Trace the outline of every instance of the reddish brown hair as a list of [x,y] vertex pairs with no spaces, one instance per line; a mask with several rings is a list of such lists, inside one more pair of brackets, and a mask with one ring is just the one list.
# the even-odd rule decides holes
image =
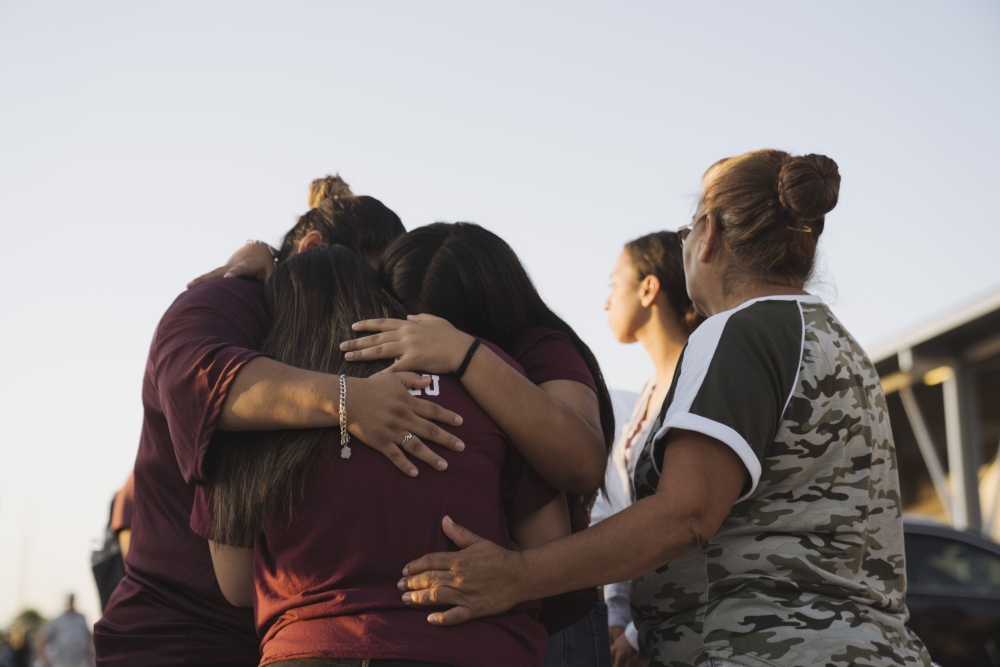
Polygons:
[[818,239],[824,228],[825,215],[837,205],[841,177],[836,162],[823,155],[794,156],[782,151],[764,149],[721,160],[705,171],[703,199],[704,213],[714,213],[725,243],[737,260],[732,272],[737,280],[802,284],[812,275]]

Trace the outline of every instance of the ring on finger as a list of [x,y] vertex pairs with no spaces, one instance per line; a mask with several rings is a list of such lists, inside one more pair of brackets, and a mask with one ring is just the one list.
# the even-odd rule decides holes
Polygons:
[[407,433],[403,438],[401,442],[401,446],[404,446],[414,437],[412,433],[407,432]]

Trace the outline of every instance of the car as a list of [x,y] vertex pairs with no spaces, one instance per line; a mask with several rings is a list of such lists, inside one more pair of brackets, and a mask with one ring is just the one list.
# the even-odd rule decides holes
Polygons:
[[921,520],[908,518],[904,522],[904,533],[908,587],[906,601],[910,614],[908,625],[923,641],[935,662],[944,667],[1000,667],[1000,545],[976,534]]

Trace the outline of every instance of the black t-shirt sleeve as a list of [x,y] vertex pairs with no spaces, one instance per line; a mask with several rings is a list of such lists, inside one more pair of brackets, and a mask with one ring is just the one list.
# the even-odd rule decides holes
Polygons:
[[739,499],[745,499],[755,489],[760,476],[762,463],[780,425],[801,364],[803,338],[803,322],[798,302],[793,300],[759,301],[714,322],[711,317],[691,336],[672,390],[672,400],[666,401],[654,437],[653,462],[661,466],[666,433],[672,428],[694,431],[719,440],[733,449],[747,468],[750,478]]

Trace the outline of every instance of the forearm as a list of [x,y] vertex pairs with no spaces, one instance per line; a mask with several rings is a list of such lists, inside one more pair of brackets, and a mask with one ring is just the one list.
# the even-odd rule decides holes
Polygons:
[[517,584],[519,601],[545,598],[562,593],[635,578],[654,570],[684,555],[696,547],[701,541],[697,517],[671,509],[669,500],[657,494],[636,503],[627,509],[586,530],[520,554],[524,561],[523,576]]
[[223,431],[273,430],[287,428],[320,428],[339,425],[337,400],[339,396],[338,377],[297,368],[263,357],[257,357],[245,364],[235,377],[228,393],[216,429]]
[[554,487],[571,494],[588,494],[597,489],[603,479],[607,454],[601,432],[593,427],[579,412],[546,392],[524,377],[486,346],[480,346],[461,381],[474,399],[500,427],[518,450],[544,480]]

